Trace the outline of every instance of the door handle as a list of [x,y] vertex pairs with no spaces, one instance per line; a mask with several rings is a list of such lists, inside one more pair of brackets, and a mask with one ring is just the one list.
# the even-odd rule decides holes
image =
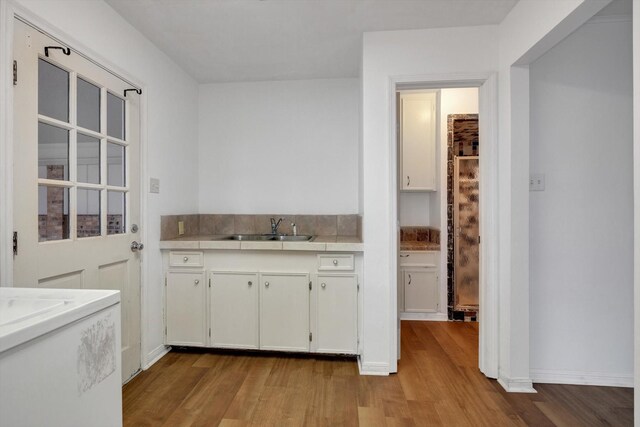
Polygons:
[[144,244],[142,243],[138,243],[137,241],[133,241],[130,247],[132,252],[135,252],[140,251],[144,249]]

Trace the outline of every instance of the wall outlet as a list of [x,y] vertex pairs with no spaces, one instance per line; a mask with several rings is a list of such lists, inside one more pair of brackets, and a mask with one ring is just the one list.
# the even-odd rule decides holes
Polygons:
[[183,235],[185,234],[184,221],[178,221],[178,235]]
[[545,175],[543,174],[531,174],[530,176],[529,187],[530,191],[544,191],[545,189]]

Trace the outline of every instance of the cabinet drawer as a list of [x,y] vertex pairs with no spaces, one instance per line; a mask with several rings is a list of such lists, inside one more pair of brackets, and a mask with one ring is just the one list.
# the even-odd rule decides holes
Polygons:
[[434,267],[438,266],[439,262],[439,252],[425,251],[401,251],[400,254],[400,266],[427,266]]
[[169,257],[169,265],[172,267],[203,267],[203,252],[177,251],[175,252],[170,252]]
[[318,270],[323,271],[331,270],[332,271],[350,271],[354,269],[354,254],[323,254],[318,256]]

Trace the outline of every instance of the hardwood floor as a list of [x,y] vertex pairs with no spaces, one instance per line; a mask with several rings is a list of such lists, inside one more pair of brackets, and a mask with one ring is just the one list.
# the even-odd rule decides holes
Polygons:
[[387,377],[360,376],[354,359],[342,359],[266,354],[199,351],[172,351],[153,366],[126,385],[123,390],[124,424],[128,426],[242,426],[254,425],[289,426],[359,425],[364,426],[550,426],[633,425],[633,389],[622,388],[536,384],[537,394],[507,394],[495,380],[486,379],[477,369],[478,328],[475,323],[402,322],[402,355],[398,374]]

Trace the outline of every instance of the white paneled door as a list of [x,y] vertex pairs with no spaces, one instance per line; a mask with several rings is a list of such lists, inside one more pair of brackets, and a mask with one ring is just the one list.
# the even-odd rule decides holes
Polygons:
[[115,289],[121,291],[122,333],[122,373],[124,382],[140,369],[140,255],[132,243],[139,240],[139,220],[140,181],[139,172],[140,147],[139,94],[125,91],[130,85],[52,39],[22,22],[15,20],[14,52],[17,74],[14,90],[14,227],[17,246],[14,250],[14,286],[60,288]]

